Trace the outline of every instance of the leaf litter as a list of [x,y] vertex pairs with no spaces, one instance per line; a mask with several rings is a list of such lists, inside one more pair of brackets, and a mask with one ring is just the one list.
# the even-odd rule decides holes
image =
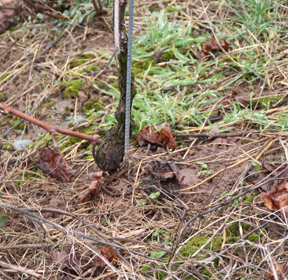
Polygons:
[[80,172],[77,170],[71,169],[68,163],[61,153],[57,153],[48,147],[47,149],[44,149],[40,152],[38,160],[35,162],[35,166],[41,169],[41,170],[49,175],[54,178],[61,180],[62,182],[66,182],[70,181],[71,177],[72,176],[77,174]]
[[[94,268],[96,269],[90,273],[92,277],[95,270],[101,270],[102,270],[106,267],[106,263],[98,256],[95,256],[94,261],[89,258],[81,256],[79,253],[74,251],[71,247],[66,246],[60,251],[52,250],[51,255],[52,260],[55,262],[59,269],[59,276],[64,275],[62,279],[67,280],[71,280],[75,278],[75,276],[79,276],[91,269]],[[117,264],[117,257],[116,253],[112,250],[110,246],[104,245],[100,251],[100,254],[105,258],[114,266]]]
[[252,180],[256,184],[260,182],[265,183],[261,188],[266,192],[259,197],[264,200],[265,206],[271,210],[278,211],[279,209],[283,220],[287,220],[288,216],[288,171],[287,167],[278,168],[270,163],[269,165],[264,163],[262,166],[262,173],[257,179]]
[[159,124],[155,126],[151,126],[147,125],[142,128],[139,135],[138,135],[133,139],[140,145],[138,146],[143,146],[148,143],[154,144],[159,146],[163,146],[166,148],[176,149],[178,145],[173,137],[172,133],[172,129],[168,123],[164,123],[166,124],[161,128],[162,124]]

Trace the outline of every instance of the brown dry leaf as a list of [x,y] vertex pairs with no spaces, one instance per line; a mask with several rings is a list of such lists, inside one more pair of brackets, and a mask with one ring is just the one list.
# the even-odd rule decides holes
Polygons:
[[88,175],[88,180],[91,181],[102,180],[103,178],[104,176],[105,178],[105,172],[101,171],[97,171],[95,172],[90,172]]
[[161,186],[163,186],[171,184],[179,186],[178,174],[178,170],[177,166],[173,163],[166,162],[164,161],[156,160],[151,168],[146,169],[153,177],[153,179],[157,179],[157,180],[161,181]]
[[202,52],[206,55],[210,54],[209,53],[209,52],[213,52],[222,51],[222,47],[227,53],[229,50],[230,45],[226,40],[222,40],[220,44],[221,44],[221,47],[218,43],[214,35],[212,39],[207,41],[204,45],[201,45]]
[[71,169],[67,162],[63,157],[61,154],[57,153],[52,150],[48,148],[49,149],[43,149],[40,153],[39,158],[36,162],[35,165],[43,171],[48,174],[52,177],[61,180],[61,181],[66,182],[70,180],[71,176],[76,174],[80,171]]
[[94,199],[99,197],[99,195],[101,187],[101,180],[97,181],[92,181],[90,184],[89,188],[79,195],[79,200],[83,203],[87,202],[88,201],[94,200]]
[[232,92],[232,94],[228,95],[223,102],[224,105],[229,105],[231,104],[230,100],[234,100],[238,103],[242,104],[245,107],[249,105],[250,103],[250,101],[238,96],[236,92]]
[[[264,205],[271,210],[275,211],[280,210],[281,215],[283,219],[288,218],[288,180],[284,179],[281,181],[275,179],[275,180],[270,182],[260,187],[267,193],[263,193],[260,198],[264,199]],[[267,181],[271,179],[279,174],[287,168],[284,167],[276,171],[275,171],[277,167],[263,163],[262,166],[263,171],[266,176],[274,171],[274,173],[262,181],[263,182]],[[287,177],[288,170],[281,175],[281,179]],[[253,183],[258,184],[260,179],[253,179]],[[261,179],[264,177],[260,175]]]
[[[116,265],[117,257],[116,253],[113,251],[109,245],[104,245],[102,249],[100,251],[101,255],[107,259],[112,265]],[[106,264],[100,257],[96,256],[93,265],[97,268],[95,269],[101,268],[99,269],[104,269],[106,265]]]
[[[276,272],[279,279],[279,280],[282,279],[287,279],[288,275],[288,266],[286,265],[276,264],[275,267]],[[273,280],[276,278],[274,277],[272,268],[270,268],[270,272],[266,273],[266,276]]]
[[142,129],[141,130],[139,135],[135,137],[135,141],[141,146],[145,145],[147,143],[156,144],[154,145],[163,146],[173,149],[176,149],[178,145],[173,137],[171,127],[166,123],[164,127],[159,131],[157,132],[161,125],[159,124],[155,127],[156,126],[151,126],[151,127],[147,125]]
[[53,261],[57,263],[56,264],[61,272],[62,273],[67,274],[69,275],[65,275],[63,279],[67,280],[74,279],[71,275],[73,275],[77,276],[81,275],[86,271],[93,267],[94,266],[91,262],[90,263],[88,258],[81,257],[76,253],[70,251],[72,250],[68,247],[63,247],[62,251],[60,252],[53,250],[51,254]]

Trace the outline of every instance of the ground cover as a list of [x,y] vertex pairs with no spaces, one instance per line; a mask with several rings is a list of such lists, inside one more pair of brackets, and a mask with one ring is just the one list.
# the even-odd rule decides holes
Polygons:
[[[286,197],[284,172],[287,165],[287,11],[284,1],[224,1],[136,1],[134,30],[133,69],[137,94],[133,101],[132,114],[137,126],[133,132],[135,136],[147,125],[169,125],[179,147],[168,148],[146,142],[140,147],[132,138],[130,146],[130,167],[112,175],[104,174],[94,162],[90,143],[74,137],[62,135],[56,137],[57,144],[71,167],[79,172],[66,182],[53,178],[35,166],[42,148],[53,147],[51,136],[41,128],[10,115],[0,117],[0,196],[0,274],[3,279],[17,279],[58,278],[64,269],[63,279],[186,279],[283,279],[287,262],[287,222],[282,207]],[[60,13],[66,17],[58,19],[40,13],[35,17],[14,19],[9,30],[0,35],[0,101],[49,124],[93,135],[104,136],[116,122],[114,114],[120,97],[116,60],[105,69],[113,53],[113,37],[111,29],[112,3],[103,1],[103,14],[95,15],[93,4],[80,1],[66,4],[63,0]],[[105,244],[116,248],[120,256],[102,268],[97,258],[105,255]],[[278,197],[265,200],[261,194],[282,185],[281,194],[283,199]],[[263,175],[273,177],[274,185],[260,186]],[[29,140],[23,149],[15,149],[15,140]],[[52,49],[39,56],[46,46],[60,37]],[[58,260],[60,254],[64,260],[67,256],[76,256],[66,262]],[[92,181],[101,183],[94,183],[94,192],[87,192]],[[271,165],[279,169],[274,177]],[[7,134],[12,125],[17,126]],[[97,261],[97,266],[87,266]],[[87,270],[80,267],[86,264]]]

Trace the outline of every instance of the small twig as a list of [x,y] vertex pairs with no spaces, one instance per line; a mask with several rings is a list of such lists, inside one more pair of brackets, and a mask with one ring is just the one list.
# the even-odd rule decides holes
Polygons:
[[23,119],[28,121],[36,125],[41,127],[47,131],[52,135],[55,136],[59,135],[59,133],[68,135],[82,139],[86,140],[90,142],[92,146],[94,146],[100,143],[100,137],[97,135],[92,136],[78,132],[73,131],[66,129],[60,128],[50,125],[47,124],[41,121],[27,115],[13,108],[9,105],[4,103],[0,103],[0,113],[5,114],[3,115],[12,114]]
[[[0,248],[1,252],[3,250],[20,249],[20,248],[27,249],[31,249],[40,248],[43,246],[40,244],[18,244],[16,245],[1,246]],[[50,247],[54,246],[54,244],[43,244],[44,247]]]
[[182,138],[190,137],[197,138],[208,137],[209,139],[213,138],[222,137],[220,138],[234,137],[238,137],[245,136],[251,133],[259,133],[259,131],[253,130],[249,130],[251,131],[241,132],[223,133],[219,133],[212,135],[208,133],[189,134],[183,134],[175,133],[174,132],[173,137],[184,137]]
[[176,250],[179,244],[181,235],[181,228],[184,220],[185,214],[186,216],[187,209],[184,209],[182,216],[180,220],[180,223],[179,223],[175,239],[173,246],[172,251],[168,264],[169,265],[173,260],[175,253]]
[[48,72],[56,77],[56,79],[59,79],[60,77],[58,74],[54,73],[50,70],[44,67],[43,66],[36,63],[29,58],[26,50],[24,51],[25,53],[25,57],[26,55],[27,60],[35,66],[47,72]]
[[12,10],[18,11],[22,8],[19,7],[9,6],[4,5],[0,5],[0,10],[5,10],[3,9]]
[[100,0],[97,0],[97,4],[95,0],[92,0],[93,5],[96,13],[96,15],[100,15],[103,11],[102,4]]
[[39,274],[32,270],[28,269],[25,267],[18,266],[10,264],[0,261],[0,266],[8,268],[14,270],[18,272],[29,274],[33,276],[39,278],[43,276]]
[[41,61],[38,59],[42,56],[48,51],[52,48],[53,48],[56,43],[65,35],[66,31],[68,32],[72,29],[73,25],[71,24],[68,28],[63,31],[61,35],[57,37],[54,41],[47,45],[47,47],[41,52],[40,53],[36,58],[35,61],[37,62]]

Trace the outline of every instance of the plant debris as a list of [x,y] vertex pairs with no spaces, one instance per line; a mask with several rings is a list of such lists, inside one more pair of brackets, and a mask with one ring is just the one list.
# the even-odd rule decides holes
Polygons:
[[[113,251],[109,245],[104,245],[100,251],[101,255],[107,259],[112,265],[116,265],[117,257],[116,253]],[[106,264],[100,257],[96,256],[93,265],[97,268],[95,269],[101,268],[99,269],[104,269],[106,265]]]
[[[288,171],[285,167],[275,170],[278,168],[272,165],[264,164],[263,163],[262,167],[266,176],[260,175],[258,178],[252,181],[256,184],[261,181],[264,182],[270,180],[271,178],[275,178],[275,180],[269,182],[261,187],[266,193],[263,193],[260,198],[263,198],[265,206],[271,210],[280,210],[281,215],[284,220],[288,217],[288,180],[283,178],[287,177]],[[266,177],[269,173],[270,177]],[[277,177],[281,174],[281,178]]]
[[142,146],[148,143],[154,144],[159,146],[163,146],[166,148],[176,149],[178,145],[177,144],[175,140],[177,138],[173,138],[171,127],[166,123],[163,128],[158,131],[157,131],[160,127],[162,125],[158,124],[157,126],[151,126],[147,125],[141,129],[140,134],[135,137],[134,140],[141,146]]
[[69,165],[62,155],[63,154],[57,153],[49,148],[48,149],[44,149],[40,152],[39,159],[35,162],[35,166],[39,168],[44,172],[51,176],[52,177],[60,180],[64,182],[66,182],[70,181],[71,176],[76,174],[80,171],[71,169]]
[[213,38],[209,40],[203,45],[201,45],[202,52],[206,55],[208,55],[210,51],[211,52],[221,52],[223,51],[222,48],[227,52],[229,51],[230,44],[224,39],[221,41],[220,46],[218,43],[215,37],[213,35]]
[[79,195],[79,200],[83,203],[93,200],[99,197],[99,195],[101,187],[101,180],[97,181],[92,181],[90,184],[89,188],[83,192],[83,193]]
[[60,274],[65,274],[65,276],[61,279],[68,280],[74,279],[73,275],[77,276],[81,275],[88,270],[92,268],[93,268],[94,264],[90,262],[88,258],[85,258],[76,253],[72,251],[71,253],[71,247],[63,247],[62,251],[61,252],[53,250],[51,254],[51,256],[53,260],[59,268]]
[[[275,267],[276,272],[278,277],[280,278],[278,279],[287,279],[288,275],[288,266],[286,265],[276,264]],[[270,268],[270,272],[265,274],[267,275],[266,276],[273,280],[276,279],[273,274],[273,272],[272,268]]]

